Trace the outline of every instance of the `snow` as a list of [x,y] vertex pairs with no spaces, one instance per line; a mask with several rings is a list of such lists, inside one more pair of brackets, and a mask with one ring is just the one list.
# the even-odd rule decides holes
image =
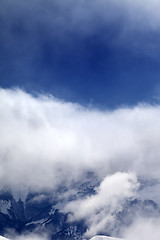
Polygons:
[[11,206],[11,202],[9,201],[4,200],[0,200],[0,212],[4,214],[8,214],[8,208],[9,210]]
[[4,237],[0,236],[0,240],[10,240]]
[[[30,222],[25,225],[27,226],[33,224],[42,224],[48,219],[45,218],[43,219],[42,219],[35,221]],[[0,238],[0,240],[1,240],[1,239]]]
[[125,240],[121,238],[116,238],[104,236],[96,236],[90,239],[91,240]]
[[55,211],[54,206],[52,206],[51,211],[50,209],[49,215],[54,215]]

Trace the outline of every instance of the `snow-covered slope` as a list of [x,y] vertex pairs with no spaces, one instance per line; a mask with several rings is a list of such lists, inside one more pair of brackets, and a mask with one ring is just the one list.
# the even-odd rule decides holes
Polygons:
[[0,236],[0,240],[10,240],[4,237]]
[[104,236],[96,236],[90,239],[91,240],[123,240],[125,239],[117,238],[110,237]]

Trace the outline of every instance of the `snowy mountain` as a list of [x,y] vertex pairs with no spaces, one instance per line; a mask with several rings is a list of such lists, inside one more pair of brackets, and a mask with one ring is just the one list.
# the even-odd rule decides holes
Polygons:
[[90,239],[91,240],[125,240],[121,238],[116,238],[105,236],[96,236]]
[[4,237],[0,236],[0,240],[10,240]]
[[[115,238],[104,236],[96,236],[90,239],[91,240],[123,240],[125,239],[119,238]],[[8,240],[10,239],[0,236],[0,240]]]
[[114,217],[115,221],[113,225],[109,227],[106,227],[106,231],[99,231],[97,236],[94,237],[95,234],[86,238],[85,234],[88,228],[88,222],[82,219],[72,221],[68,221],[69,213],[63,211],[65,204],[74,200],[84,198],[87,196],[94,196],[96,190],[94,190],[98,183],[95,179],[93,181],[91,175],[91,178],[84,182],[72,186],[72,189],[62,188],[56,189],[56,191],[51,193],[47,192],[35,193],[29,193],[25,199],[21,198],[18,198],[8,190],[4,189],[0,191],[0,235],[5,236],[7,228],[7,234],[10,230],[11,234],[7,236],[12,239],[12,232],[13,230],[19,235],[26,233],[43,234],[49,234],[49,239],[56,240],[81,240],[85,239],[98,240],[119,240],[122,238],[112,238],[106,236],[122,236],[124,227],[131,225],[137,214],[142,216],[149,217],[155,216],[160,213],[159,202],[157,196],[155,198],[149,199],[149,192],[153,189],[158,191],[159,187],[159,183],[151,181],[142,181],[141,187],[139,191],[141,195],[137,196],[133,199],[129,199],[124,202],[123,203],[120,210],[114,213]]

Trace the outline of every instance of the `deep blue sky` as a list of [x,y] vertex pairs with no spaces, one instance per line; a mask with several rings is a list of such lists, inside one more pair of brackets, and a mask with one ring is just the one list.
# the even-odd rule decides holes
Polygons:
[[60,0],[30,0],[26,2],[23,0],[1,0],[0,17],[0,86],[4,88],[19,87],[31,92],[40,92],[52,94],[59,98],[74,102],[78,102],[86,105],[91,104],[98,107],[104,107],[113,108],[123,105],[133,105],[142,101],[153,103],[159,99],[160,81],[160,34],[159,25],[155,22],[156,27],[152,28],[152,14],[141,11],[130,11],[133,6],[122,4],[118,4],[114,1],[94,0],[95,1],[69,0],[58,2]]

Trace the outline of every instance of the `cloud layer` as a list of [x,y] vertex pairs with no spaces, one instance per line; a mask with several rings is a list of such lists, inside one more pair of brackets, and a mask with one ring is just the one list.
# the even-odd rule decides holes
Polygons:
[[41,95],[36,98],[20,90],[7,90],[1,89],[0,94],[0,113],[1,117],[0,126],[1,135],[0,150],[0,177],[1,187],[8,185],[17,188],[17,187],[38,189],[42,190],[44,188],[53,189],[59,184],[64,182],[68,183],[81,177],[81,174],[86,171],[92,171],[102,179],[108,174],[112,174],[118,171],[130,171],[142,176],[155,177],[159,177],[160,173],[159,162],[160,153],[159,146],[160,136],[159,132],[160,126],[160,106],[139,105],[133,108],[123,108],[112,111],[101,111],[94,109],[88,109],[76,104],[68,103],[61,101],[50,96]]
[[[10,90],[4,89],[0,89],[0,114],[1,118],[0,125],[1,138],[0,145],[0,187],[2,188],[6,186],[10,187],[16,196],[24,197],[30,191],[54,190],[61,185],[69,187],[75,181],[81,181],[87,171],[93,172],[100,182],[95,194],[88,197],[67,203],[61,210],[66,213],[70,212],[69,221],[84,219],[87,223],[88,229],[85,236],[92,236],[105,229],[106,225],[111,229],[114,225],[114,214],[121,209],[123,203],[126,200],[135,196],[138,185],[136,176],[159,179],[160,173],[160,164],[159,160],[160,154],[159,144],[160,140],[160,105],[155,106],[140,104],[132,108],[127,107],[121,108],[111,111],[101,111],[97,109],[83,107],[77,104],[67,102],[57,99],[52,96],[43,95],[33,96],[19,89]],[[130,230],[125,234],[130,240]],[[134,225],[135,233],[138,225]]]

